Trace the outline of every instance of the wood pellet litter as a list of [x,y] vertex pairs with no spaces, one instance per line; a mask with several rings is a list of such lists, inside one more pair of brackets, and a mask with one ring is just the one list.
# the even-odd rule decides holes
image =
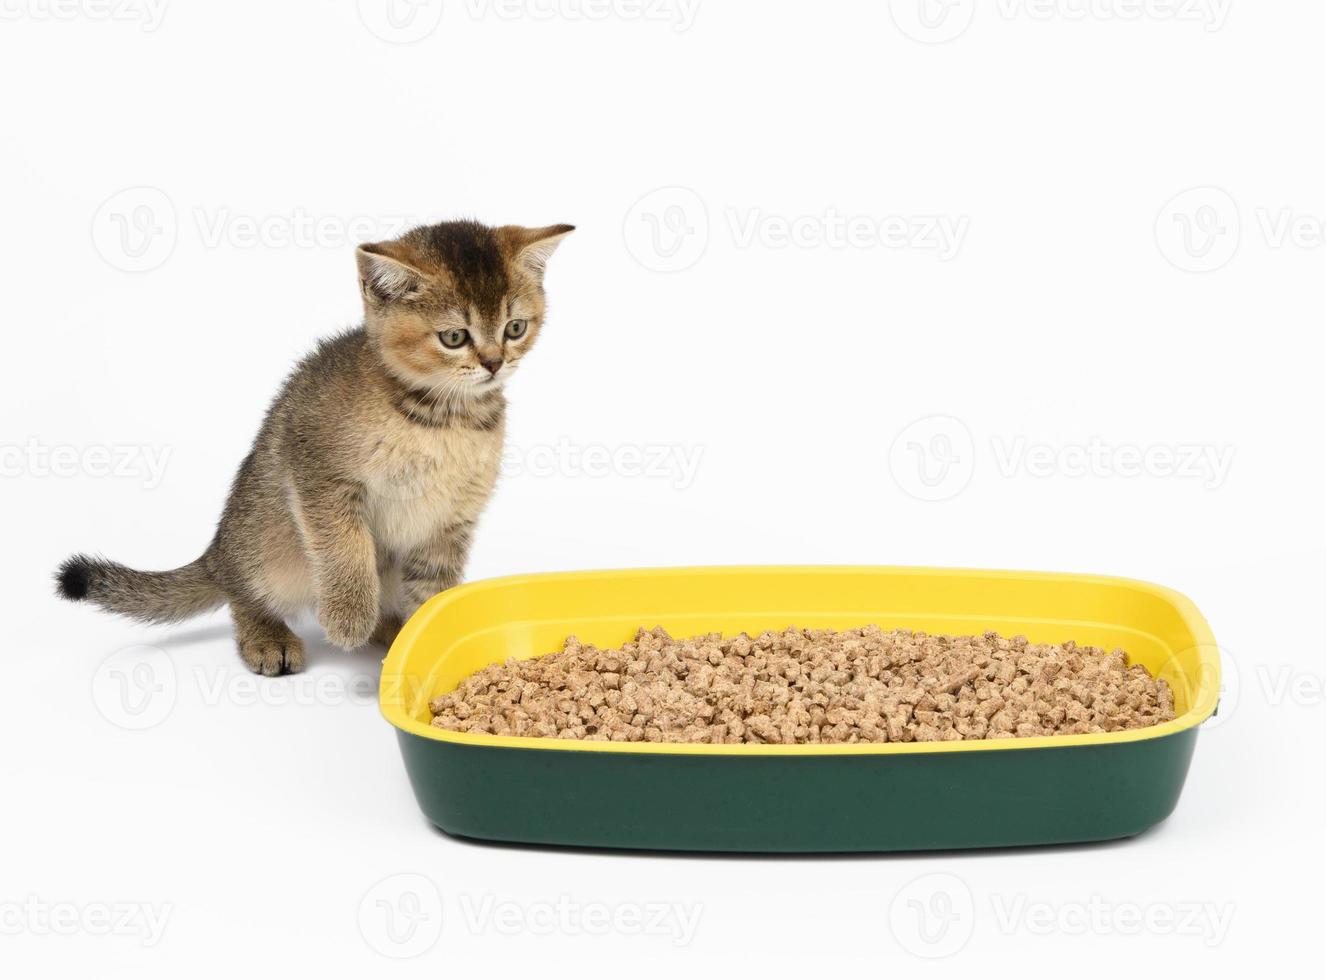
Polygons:
[[571,739],[692,743],[754,743],[799,744],[993,739],[1108,732],[1145,727],[1175,718],[1172,690],[1124,653],[1074,644],[1034,644],[1022,636],[949,636],[868,626],[844,631],[796,629],[725,638],[718,633],[675,640],[660,627],[638,631],[634,640],[616,649],[601,649],[568,636],[561,652],[489,666],[467,677],[455,691],[432,700],[433,725],[453,731]]

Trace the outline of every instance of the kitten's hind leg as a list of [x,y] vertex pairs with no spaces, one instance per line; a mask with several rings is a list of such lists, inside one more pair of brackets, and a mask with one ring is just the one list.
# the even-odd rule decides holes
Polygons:
[[265,611],[244,603],[232,602],[231,606],[240,656],[251,671],[268,676],[274,676],[302,671],[305,664],[305,653],[302,641],[279,619]]

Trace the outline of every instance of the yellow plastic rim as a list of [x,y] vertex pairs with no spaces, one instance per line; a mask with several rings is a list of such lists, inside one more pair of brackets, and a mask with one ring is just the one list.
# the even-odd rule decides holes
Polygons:
[[[1215,711],[1220,689],[1220,655],[1209,626],[1190,599],[1166,587],[1126,578],[1058,573],[872,566],[752,566],[614,570],[520,575],[476,581],[442,592],[425,603],[402,629],[383,662],[379,696],[381,714],[395,727],[416,736],[462,745],[554,751],[654,754],[776,756],[878,755],[1013,750],[1125,743],[1168,736],[1200,724]],[[1039,621],[1059,627],[1109,627],[1113,633],[1130,635],[1168,653],[1164,666],[1179,705],[1187,706],[1174,720],[1150,727],[1109,733],[935,742],[792,745],[619,742],[480,734],[448,731],[429,725],[427,702],[445,689],[433,689],[438,666],[457,644],[491,631],[527,625],[519,620],[473,624],[463,633],[453,633],[452,613],[477,594],[524,588],[572,589],[591,596],[596,587],[626,581],[643,591],[664,590],[681,579],[712,579],[717,590],[725,582],[747,585],[772,575],[815,581],[819,576],[878,576],[881,586],[891,581],[945,579],[944,586],[959,591],[1007,581],[1045,592],[1050,603]],[[1157,603],[1181,625],[1182,645],[1165,642],[1148,631],[1126,623],[1076,621],[1047,614],[1055,596],[1071,589],[1082,595],[1092,589],[1122,591]],[[972,619],[974,632],[981,632],[980,618],[946,609],[944,619]],[[1018,618],[1026,623],[1039,620],[1024,613]],[[638,625],[645,626],[650,613],[642,613]],[[858,626],[872,621],[864,611]],[[613,620],[629,615],[618,609]],[[724,633],[743,631],[740,625]],[[583,615],[577,622],[593,621]]]

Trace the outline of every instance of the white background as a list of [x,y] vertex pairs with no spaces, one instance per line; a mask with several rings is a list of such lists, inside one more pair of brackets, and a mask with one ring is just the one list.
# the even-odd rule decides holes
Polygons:
[[[946,975],[1272,970],[1315,952],[1319,910],[1323,672],[1315,611],[1323,590],[1321,350],[1325,140],[1320,118],[1326,9],[1305,3],[1195,0],[811,4],[449,0],[387,14],[381,0],[278,4],[3,0],[0,51],[4,301],[3,586],[9,652],[0,697],[0,969],[11,976],[258,976],[289,968],[326,976],[618,975],[642,978],[755,970],[769,978],[935,969]],[[558,569],[727,562],[923,564],[1089,571],[1158,580],[1195,598],[1227,652],[1226,708],[1202,736],[1178,812],[1143,838],[1111,845],[1004,852],[785,859],[634,855],[488,847],[447,839],[423,822],[371,693],[380,651],[336,652],[306,623],[312,666],[302,678],[253,682],[236,659],[225,613],[174,629],[141,628],[53,599],[49,573],[72,550],[96,550],[140,567],[172,567],[199,554],[268,400],[295,357],[358,317],[352,245],[415,222],[464,214],[492,222],[578,225],[549,267],[550,317],[536,354],[510,387],[512,465],[481,525],[469,576]],[[693,936],[587,930],[545,913],[560,900],[570,908],[699,911]],[[384,932],[382,907],[417,895],[420,926],[403,947]],[[958,916],[936,943],[919,935],[910,899]],[[98,918],[145,905],[166,916],[159,936]],[[632,448],[666,462],[640,470]]]

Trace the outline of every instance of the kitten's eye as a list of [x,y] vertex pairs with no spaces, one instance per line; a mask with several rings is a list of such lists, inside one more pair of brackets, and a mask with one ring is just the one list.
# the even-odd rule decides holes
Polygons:
[[445,348],[452,349],[457,349],[462,347],[469,342],[470,336],[468,330],[461,328],[452,328],[454,329],[445,330],[438,333],[439,340]]
[[528,321],[525,319],[515,319],[508,322],[505,328],[505,336],[509,339],[515,340],[520,338],[526,333],[528,326]]

